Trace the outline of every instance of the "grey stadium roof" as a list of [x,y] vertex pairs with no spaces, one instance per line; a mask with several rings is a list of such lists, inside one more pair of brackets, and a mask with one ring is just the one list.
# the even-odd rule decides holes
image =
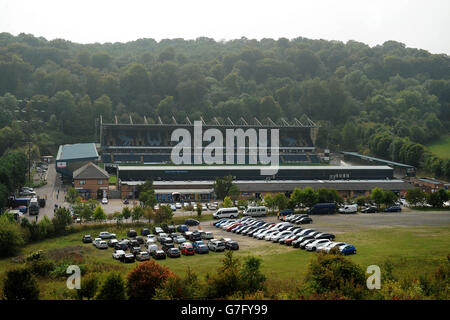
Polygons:
[[[265,169],[269,166],[261,165],[189,165],[167,166],[160,166],[156,165],[150,166],[123,166],[119,165],[118,168],[119,171],[135,171],[158,170],[227,170],[254,170]],[[384,170],[392,170],[392,168],[388,166],[303,166],[287,165],[283,165],[278,168],[284,170],[357,170],[361,169],[365,170],[369,169]]]
[[88,160],[97,160],[99,156],[96,148],[95,143],[80,143],[76,144],[72,144],[60,145],[59,149],[57,154],[56,161],[63,161]]
[[398,167],[407,168],[414,168],[414,166],[409,165],[378,158],[368,156],[359,154],[360,153],[352,152],[346,152],[342,151],[342,154],[355,157],[360,159],[373,162],[377,162],[381,163]]

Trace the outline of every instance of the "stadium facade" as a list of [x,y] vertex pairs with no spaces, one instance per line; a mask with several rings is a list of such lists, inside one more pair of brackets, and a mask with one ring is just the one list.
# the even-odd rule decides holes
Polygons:
[[[100,134],[101,158],[107,171],[117,175],[118,189],[122,198],[136,198],[136,187],[147,180],[153,181],[157,198],[159,202],[188,201],[208,201],[214,199],[213,186],[216,178],[231,175],[241,191],[241,196],[260,196],[265,193],[282,192],[289,194],[295,187],[334,188],[344,195],[367,194],[375,185],[398,193],[406,190],[410,187],[405,181],[395,179],[393,167],[387,166],[328,166],[328,153],[322,157],[316,152],[315,141],[319,128],[312,120],[308,119],[302,122],[297,119],[287,121],[283,119],[276,123],[269,118],[262,120],[255,118],[248,120],[241,118],[235,123],[229,118],[222,120],[215,118],[208,122],[201,118],[201,124],[204,129],[217,129],[225,136],[228,130],[269,130],[278,129],[279,137],[279,167],[277,172],[269,176],[261,174],[262,165],[251,162],[249,155],[251,147],[244,145],[245,160],[238,165],[176,165],[171,162],[171,151],[179,141],[171,141],[172,132],[177,129],[185,129],[194,137],[195,123],[187,117],[185,123],[178,123],[173,117],[171,123],[164,123],[159,116],[155,124],[144,117],[144,123],[136,124],[131,117],[129,123],[119,123],[116,118],[113,123],[104,123],[100,117]],[[235,144],[234,155],[235,163],[239,163],[237,157],[239,144]],[[210,143],[202,141],[202,148]],[[195,154],[191,155],[193,164]]]

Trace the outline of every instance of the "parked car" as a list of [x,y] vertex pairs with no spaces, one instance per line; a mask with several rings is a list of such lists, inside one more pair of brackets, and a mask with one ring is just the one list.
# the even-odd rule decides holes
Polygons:
[[207,232],[200,232],[201,234],[201,238],[205,240],[208,240],[213,239],[213,233],[211,232],[205,231]]
[[180,235],[178,236],[174,239],[173,238],[174,243],[179,244],[184,243],[186,240],[186,238]]
[[163,244],[161,248],[163,251],[167,253],[168,250],[175,247],[173,243],[167,243]]
[[181,256],[180,250],[177,248],[171,248],[166,251],[167,256],[171,258],[176,258]]
[[176,209],[181,209],[182,208],[182,204],[178,202],[175,204]]
[[356,249],[353,245],[349,244],[346,244],[340,247],[339,248],[340,251],[342,255],[356,254]]
[[92,239],[91,235],[84,235],[82,239],[82,242],[85,243],[92,243],[93,240]]
[[312,238],[310,239],[305,240],[298,244],[298,246],[300,249],[304,249],[307,247],[305,246],[315,241],[317,241],[316,239]]
[[164,239],[168,237],[168,234],[164,233],[159,233],[156,239],[157,239],[157,241],[161,243],[162,239]]
[[122,250],[124,251],[128,249],[128,245],[127,242],[121,241],[117,243],[116,243],[114,247],[117,250]]
[[324,239],[333,240],[335,239],[335,235],[328,233],[320,233],[316,235],[315,234],[315,239]]
[[279,212],[279,216],[281,217],[293,214],[295,212],[291,209],[284,209],[286,210],[282,210]]
[[189,239],[192,241],[197,241],[202,240],[202,238],[200,234],[201,233],[197,231],[193,231],[195,232],[191,232],[193,233],[191,234]]
[[116,238],[116,234],[111,233],[107,232],[100,232],[99,237],[100,238],[103,240],[108,239]]
[[211,239],[213,240],[208,241],[208,249],[215,252],[222,251],[226,250],[225,249],[225,245],[223,242],[216,239]]
[[402,211],[401,206],[399,206],[395,205],[385,209],[384,212],[400,212]]
[[176,231],[182,233],[183,233],[189,230],[187,225],[179,225],[176,227]]
[[147,252],[149,252],[149,254],[153,256],[156,251],[159,250],[158,245],[154,244],[152,244],[147,247]]
[[322,214],[335,213],[337,208],[335,203],[319,203],[317,204],[316,204],[308,210],[308,213],[313,214]]
[[109,241],[108,239],[107,245],[110,247],[114,248],[119,242],[117,239],[110,239]]
[[127,205],[128,203],[129,205],[129,199],[125,199],[123,202],[123,204]]
[[370,207],[367,207],[361,210],[362,213],[377,213],[378,211],[377,207],[373,206],[368,206]]
[[133,263],[135,262],[135,258],[134,254],[130,253],[126,253],[123,258],[122,262],[127,263]]
[[130,249],[134,247],[140,247],[140,245],[138,241],[133,239],[134,240],[130,240],[127,242],[128,246]]
[[346,205],[338,210],[340,214],[341,213],[357,213],[358,209],[358,205],[357,204],[353,204],[351,205]]
[[195,253],[208,253],[209,251],[209,250],[206,244],[202,241],[195,241],[193,244],[194,249]]
[[107,249],[108,247],[107,242],[102,240],[103,241],[99,241],[96,247],[99,249]]
[[97,247],[100,241],[102,241],[102,239],[100,238],[95,238],[92,243],[94,247]]
[[185,225],[190,226],[197,226],[201,223],[197,220],[193,219],[186,219],[185,221]]
[[150,260],[150,254],[146,251],[143,251],[139,252],[136,256],[136,260],[139,261],[143,261]]
[[135,238],[136,242],[137,240],[139,244],[144,244],[145,242],[143,237],[142,236],[138,236]]
[[126,253],[125,251],[121,250],[116,250],[112,253],[112,257],[117,260],[122,260],[124,257]]
[[148,247],[148,245],[153,244],[157,242],[157,240],[156,236],[152,235],[148,235],[147,238],[146,243],[145,241],[145,246]]
[[101,204],[108,204],[108,199],[107,198],[103,198],[101,202],[103,203]]
[[215,212],[213,213],[213,217],[214,219],[227,218],[234,218],[238,217],[239,213],[239,211],[237,207],[232,207],[228,208],[220,208]]
[[332,243],[328,245],[325,247],[323,247],[321,251],[327,253],[328,253],[333,249],[335,248],[339,250],[339,246],[340,247],[346,244],[347,243],[341,242],[332,242]]
[[160,227],[155,227],[154,230],[155,228],[154,233],[158,235],[161,233],[164,233],[164,230]]
[[195,253],[194,249],[192,245],[193,244],[187,243],[185,242],[184,244],[180,245],[179,249],[183,255],[194,255]]
[[150,231],[148,228],[145,228],[141,229],[141,233],[140,231],[141,236],[147,236],[152,233]]
[[317,247],[326,243],[330,242],[330,240],[326,239],[318,239],[320,240],[316,240],[306,245],[305,248],[308,251],[314,251],[318,248]]
[[155,252],[153,256],[154,258],[155,259],[157,260],[166,259],[166,253],[162,250],[158,250],[156,251]]
[[229,250],[239,250],[239,246],[238,242],[229,238],[222,238],[221,241],[225,244],[225,248]]
[[135,255],[135,256],[141,252],[141,248],[139,247],[135,247],[131,248],[130,252]]
[[310,217],[303,217],[301,218],[297,220],[296,219],[296,224],[309,224],[313,222],[313,219]]
[[132,229],[131,229],[127,232],[127,236],[130,238],[137,237],[137,235],[138,235],[136,231]]

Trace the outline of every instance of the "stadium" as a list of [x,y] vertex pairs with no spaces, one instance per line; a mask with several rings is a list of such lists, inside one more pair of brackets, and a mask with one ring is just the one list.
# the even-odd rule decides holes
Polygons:
[[[302,122],[295,118],[289,122],[283,119],[276,123],[269,118],[262,120],[254,118],[250,121],[242,118],[235,124],[230,118],[221,121],[215,118],[210,121],[200,120],[204,129],[217,129],[225,136],[228,130],[268,130],[279,129],[279,169],[272,175],[262,175],[261,170],[264,166],[260,163],[255,164],[250,158],[251,147],[244,145],[244,161],[239,162],[237,156],[240,147],[234,143],[234,164],[193,165],[195,154],[191,155],[191,165],[176,165],[171,160],[171,151],[178,142],[171,141],[172,132],[177,129],[184,129],[194,137],[194,122],[187,117],[185,123],[179,123],[173,118],[171,123],[165,123],[159,118],[155,121],[144,118],[144,123],[134,123],[131,117],[129,123],[119,123],[116,118],[113,123],[104,123],[100,117],[100,136],[101,158],[107,172],[117,175],[117,185],[121,198],[132,198],[136,196],[136,186],[148,180],[153,181],[157,198],[161,202],[184,201],[209,201],[214,199],[213,186],[216,178],[231,175],[241,191],[241,196],[251,196],[260,197],[266,193],[281,192],[288,194],[296,187],[334,188],[345,196],[365,194],[376,186],[399,193],[409,189],[410,185],[402,180],[395,178],[393,168],[387,165],[343,166],[329,165],[329,151],[319,153],[315,146],[315,142],[320,125],[315,124],[310,118]],[[203,141],[203,148],[210,142]]]

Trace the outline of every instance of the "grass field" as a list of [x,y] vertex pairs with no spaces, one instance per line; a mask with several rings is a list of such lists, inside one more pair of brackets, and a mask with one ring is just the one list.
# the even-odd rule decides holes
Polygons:
[[437,141],[427,146],[428,149],[439,157],[442,158],[446,159],[450,159],[450,135],[446,135]]
[[[434,271],[438,264],[446,261],[449,253],[450,233],[448,226],[439,227],[397,227],[374,229],[340,234],[339,238],[355,245],[358,251],[356,255],[347,257],[360,265],[364,270],[370,265],[379,265],[383,271],[383,264],[389,260],[394,267],[394,274],[405,279],[417,278],[421,274],[428,274]],[[234,252],[242,260],[251,254],[262,259],[262,271],[267,277],[267,283],[269,291],[276,292],[292,290],[301,283],[305,276],[309,261],[314,258],[316,254],[268,242],[251,250],[243,250]],[[28,245],[21,252],[21,257],[38,250],[45,250],[55,259],[61,259],[74,254],[82,256],[81,264],[88,266],[89,272],[118,271],[125,275],[139,263],[130,264],[123,264],[111,258],[112,249],[102,250],[95,249],[91,244],[82,244],[81,239],[83,234],[88,233],[95,235],[104,229],[100,228],[93,230],[85,231]],[[197,273],[201,279],[209,272],[214,272],[220,264],[225,253],[210,252],[210,254],[162,260],[161,264],[166,265],[177,274],[183,275],[189,267]],[[49,279],[39,279],[42,299],[65,299],[70,292],[65,287],[66,278]],[[19,266],[18,257],[0,260],[0,280],[4,275],[6,270]],[[125,237],[125,233],[118,232],[118,238]],[[239,236],[235,237],[239,242]]]

